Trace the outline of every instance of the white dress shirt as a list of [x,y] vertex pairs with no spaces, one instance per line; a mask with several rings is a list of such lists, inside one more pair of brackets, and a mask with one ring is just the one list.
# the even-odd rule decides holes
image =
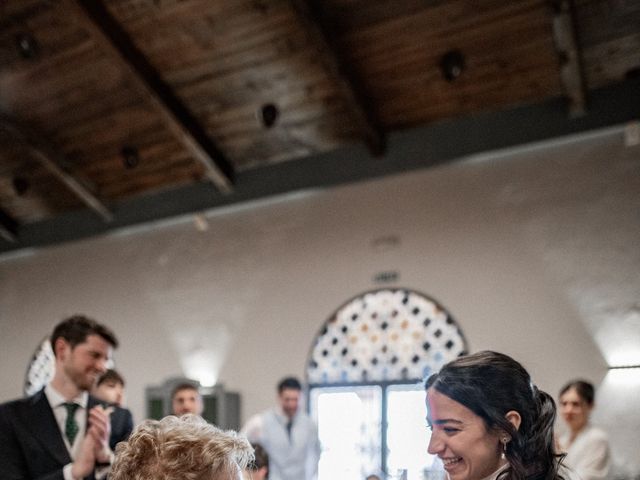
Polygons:
[[[86,432],[87,422],[88,393],[84,391],[74,398],[68,400],[49,383],[45,388],[44,392],[55,417],[62,437],[72,460],[78,456],[81,448],[81,444]],[[68,413],[65,403],[74,403],[79,406],[76,410],[74,415],[77,425],[79,427],[72,446],[65,435],[65,426]],[[110,466],[102,466],[95,469],[95,478],[99,480],[105,478],[110,470]],[[63,472],[64,480],[78,480],[71,475],[72,462],[63,467]],[[113,461],[113,453],[109,448],[105,448],[105,453]]]
[[320,446],[316,424],[305,413],[298,411],[292,420],[289,433],[287,429],[288,418],[280,408],[266,411],[251,418],[241,432],[252,442],[261,444],[269,456],[269,480],[316,480],[320,453]]
[[[45,388],[45,395],[54,414],[62,437],[72,460],[75,459],[79,452],[81,443],[86,430],[88,395],[86,391],[82,392],[76,397],[68,401],[71,403],[75,403],[80,406],[75,410],[75,419],[79,428],[74,440],[73,446],[70,444],[65,433],[65,426],[67,418],[67,410],[64,404],[69,402],[49,383]],[[70,463],[63,468],[64,480],[75,480],[71,473],[72,464]]]

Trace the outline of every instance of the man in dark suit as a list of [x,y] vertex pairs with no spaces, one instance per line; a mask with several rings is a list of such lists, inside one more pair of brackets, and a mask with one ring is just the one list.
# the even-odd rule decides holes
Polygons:
[[0,405],[0,477],[4,480],[73,480],[103,478],[108,474],[116,443],[127,439],[133,427],[131,415],[128,410],[106,405],[88,394],[98,377],[106,371],[106,364],[118,342],[113,333],[106,327],[84,316],[76,315],[65,320],[56,326],[51,337],[51,341],[55,357],[55,372],[52,380],[44,389],[29,398],[17,400]]

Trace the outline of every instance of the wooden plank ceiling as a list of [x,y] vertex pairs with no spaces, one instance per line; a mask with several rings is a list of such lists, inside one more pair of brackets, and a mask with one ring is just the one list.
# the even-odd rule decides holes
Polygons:
[[119,216],[125,202],[186,186],[208,184],[212,195],[234,195],[244,173],[256,172],[288,162],[294,167],[300,160],[362,143],[373,160],[384,157],[388,134],[439,122],[544,102],[565,96],[584,113],[588,92],[636,77],[640,66],[640,3],[632,1],[578,0],[570,1],[524,0],[146,0],[11,0],[0,2],[0,238],[19,247],[23,228],[88,209],[106,223]]

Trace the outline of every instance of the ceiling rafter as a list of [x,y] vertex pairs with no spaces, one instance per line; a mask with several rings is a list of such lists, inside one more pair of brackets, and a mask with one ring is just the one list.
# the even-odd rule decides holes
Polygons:
[[323,20],[318,2],[311,0],[290,0],[304,29],[311,39],[318,53],[323,64],[329,72],[343,97],[347,100],[354,118],[363,134],[370,152],[376,156],[380,156],[385,152],[386,146],[385,135],[373,113],[372,105],[362,93],[363,89],[356,75],[343,59],[330,27]]
[[60,4],[62,14],[73,13],[77,21],[92,37],[99,47],[112,57],[128,75],[130,79],[141,95],[153,106],[163,119],[165,124],[195,159],[204,166],[206,177],[223,193],[230,193],[232,189],[234,173],[233,167],[220,149],[197,120],[149,62],[141,51],[136,47],[127,33],[99,0],[63,0]]
[[61,166],[65,161],[64,157],[42,134],[35,132],[27,126],[5,116],[0,116],[0,128],[8,134],[9,138],[24,148],[44,167],[70,190],[84,203],[106,221],[110,222],[113,218],[113,214],[103,203],[100,199],[72,175]]
[[569,100],[569,113],[571,117],[583,116],[586,112],[586,93],[583,68],[581,62],[581,55],[576,28],[575,10],[570,0],[554,0],[552,5],[554,10],[553,21],[553,35],[560,62],[560,77],[563,88]]

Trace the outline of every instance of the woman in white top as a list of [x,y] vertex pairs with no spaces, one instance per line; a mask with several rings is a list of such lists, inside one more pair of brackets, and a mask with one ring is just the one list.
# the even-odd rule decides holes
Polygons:
[[559,448],[567,454],[564,463],[575,471],[582,480],[603,480],[607,478],[611,465],[611,459],[609,443],[607,434],[602,430],[593,426],[589,422],[589,418],[594,405],[595,390],[592,384],[583,380],[575,380],[564,386],[560,392],[559,401],[561,414],[569,430],[559,438]]
[[552,397],[536,388],[529,375],[522,365],[507,355],[490,351],[485,351],[459,358],[447,364],[437,373],[430,376],[426,382],[427,396],[428,422],[432,432],[428,448],[429,453],[438,455],[450,480],[570,480],[571,474],[561,467],[562,456],[554,452],[553,429],[556,411]]

